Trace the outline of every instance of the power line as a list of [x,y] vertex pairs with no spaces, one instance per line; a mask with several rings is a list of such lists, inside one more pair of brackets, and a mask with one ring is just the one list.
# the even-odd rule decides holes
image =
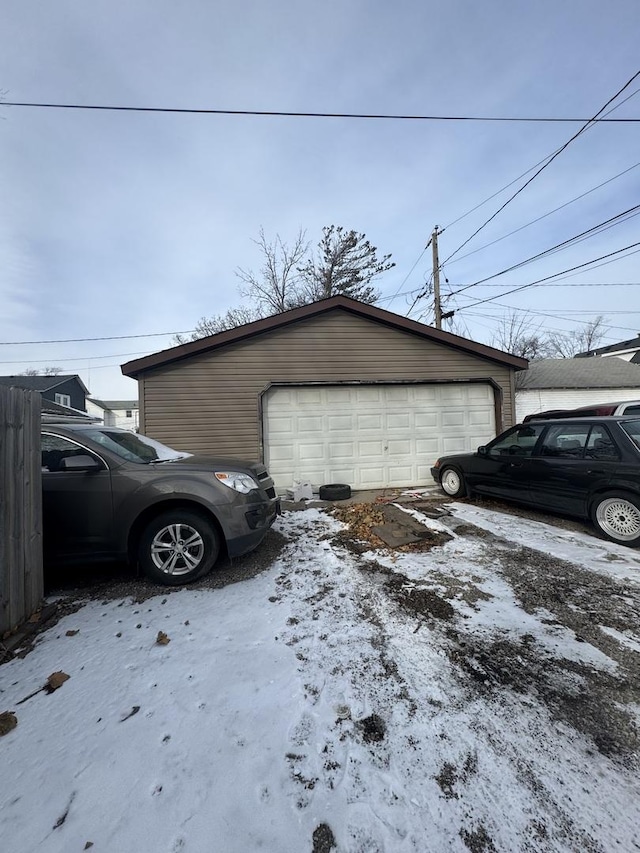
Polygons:
[[640,161],[632,166],[626,169],[603,182],[559,206],[513,230],[504,235],[460,256],[451,262],[452,265],[506,239],[511,236],[542,220],[590,194],[608,184],[632,170],[640,166]]
[[153,113],[270,117],[303,118],[375,119],[380,120],[474,122],[565,123],[594,122],[615,123],[639,123],[640,118],[606,118],[598,119],[597,115],[591,119],[568,117],[543,117],[440,115],[347,113],[295,111],[218,109],[162,107],[149,107],[95,104],[78,104],[0,101],[0,106],[51,109]]
[[[400,293],[401,289],[412,274],[420,261],[427,250],[428,246],[422,251],[413,265],[399,286],[397,291],[391,296],[382,297],[377,300],[377,302],[386,301],[392,301],[399,295],[413,294],[416,290]],[[421,290],[422,288],[417,289]]]
[[[148,354],[149,350],[135,352],[111,354],[99,356],[90,356],[86,357],[78,356],[61,358],[56,356],[45,359],[24,359],[4,361],[0,361],[0,364],[49,364],[53,361],[58,362],[73,362],[84,361],[91,362],[99,360],[114,358],[120,358]],[[95,365],[91,365],[92,369]]]
[[[479,300],[459,310],[465,310],[468,308],[483,304],[513,293],[536,286],[543,282],[547,281],[556,277],[585,267],[602,260],[613,257],[635,247],[640,246],[640,242],[636,242],[620,249],[594,259],[559,272],[554,274],[494,296]],[[629,254],[635,254],[635,252]]]
[[570,246],[575,243],[596,235],[616,224],[620,224],[630,218],[637,215],[640,211],[640,204],[620,213],[586,230],[539,253],[489,276],[465,286],[460,290],[452,292],[448,295],[454,296],[462,292],[496,278]]
[[0,346],[30,345],[86,342],[118,340],[173,336],[181,334],[189,334],[195,331],[194,329],[185,331],[161,333],[154,333],[131,335],[116,336],[94,337],[75,339],[46,340],[34,341],[0,341]]
[[[446,230],[461,221],[474,212],[499,195],[518,181],[523,178],[543,163],[555,153],[559,153],[560,149],[559,148],[547,155],[531,167],[495,192],[448,224],[442,230]],[[604,121],[606,116],[617,110],[640,91],[640,88],[638,88],[605,114],[602,119],[597,120],[596,124]]]
[[520,187],[481,225],[446,259],[444,263],[448,261],[453,257],[492,221],[521,193],[574,141],[598,120],[598,115],[599,117],[613,101],[617,99],[622,92],[629,87],[634,80],[640,76],[640,71],[637,71],[598,111],[592,118],[587,121],[577,132],[534,172],[532,176]]
[[[535,310],[523,309],[525,312],[555,319],[577,324],[584,326],[584,321],[554,314],[546,314]],[[493,323],[501,322],[505,317],[492,317],[482,314],[478,314],[470,311],[469,316],[475,317],[474,322],[478,322],[477,318],[480,317]],[[628,327],[618,326],[607,323],[603,327],[610,331],[615,330],[626,332],[631,331],[637,333],[636,327]],[[547,330],[562,332],[566,333],[566,329],[561,329],[544,325]],[[491,328],[488,326],[480,323],[479,325],[484,325],[485,328]],[[595,314],[599,312],[589,312],[587,313]],[[521,309],[512,309],[516,311]],[[508,308],[510,306],[503,306]]]

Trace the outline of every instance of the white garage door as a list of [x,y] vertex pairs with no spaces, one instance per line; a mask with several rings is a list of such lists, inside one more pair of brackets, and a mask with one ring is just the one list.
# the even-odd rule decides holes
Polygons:
[[264,424],[265,460],[278,488],[290,488],[294,480],[310,480],[314,486],[330,483],[348,483],[355,489],[413,486],[432,482],[430,468],[438,456],[448,452],[470,451],[495,436],[494,389],[487,383],[439,384],[317,386],[274,388],[267,393],[264,406]]

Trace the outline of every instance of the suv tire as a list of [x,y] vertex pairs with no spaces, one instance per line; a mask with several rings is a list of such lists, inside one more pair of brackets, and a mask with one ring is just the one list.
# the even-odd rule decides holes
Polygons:
[[220,549],[220,539],[214,523],[198,512],[182,509],[166,510],[150,522],[141,536],[138,554],[139,563],[145,575],[154,582],[171,586],[177,586],[197,580],[211,571],[218,557]]

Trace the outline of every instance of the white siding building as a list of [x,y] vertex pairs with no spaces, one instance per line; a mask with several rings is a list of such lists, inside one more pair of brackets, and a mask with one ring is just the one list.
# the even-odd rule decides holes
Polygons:
[[618,358],[594,358],[547,359],[531,362],[529,369],[516,374],[516,417],[519,422],[526,416],[548,410],[574,408],[594,404],[640,400],[640,366]]
[[134,431],[137,431],[139,424],[139,405],[137,400],[126,400],[106,401],[98,400],[94,398],[87,398],[87,412],[92,415],[101,419],[105,426],[114,426]]

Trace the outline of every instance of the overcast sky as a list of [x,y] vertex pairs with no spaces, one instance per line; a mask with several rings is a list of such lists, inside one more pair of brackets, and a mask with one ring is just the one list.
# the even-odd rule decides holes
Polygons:
[[[331,222],[366,234],[381,254],[391,253],[397,265],[379,281],[382,308],[406,315],[431,272],[431,249],[423,253],[434,225],[447,226],[440,238],[441,261],[451,254],[524,182],[524,178],[465,218],[458,219],[567,142],[581,124],[292,118],[57,110],[4,105],[0,115],[0,375],[53,365],[81,376],[93,395],[103,399],[136,397],[136,383],[121,376],[120,363],[171,346],[173,333],[192,329],[199,319],[240,304],[236,268],[259,268],[261,258],[253,242],[260,230],[291,243],[301,227],[313,243]],[[0,85],[4,101],[273,111],[470,116],[590,118],[639,70],[640,10],[637,0],[536,0],[535,4],[502,0],[434,2],[427,0],[329,0],[323,4],[289,0],[217,2],[213,0],[91,0],[4,0],[0,24]],[[640,331],[640,255],[627,252],[612,262],[556,283],[497,298],[504,292],[640,241],[640,218],[631,218],[590,239],[446,300],[448,293],[493,274],[640,204],[640,124],[602,123],[584,133],[444,267],[444,310],[456,309],[454,330],[489,344],[509,306],[527,311],[550,329],[571,330],[602,313],[608,326],[605,344],[627,339]],[[462,257],[607,181],[606,185],[499,243]],[[640,118],[640,93],[611,113],[610,118]],[[123,336],[120,340],[24,345],[15,342]],[[410,310],[413,318],[433,322],[432,305],[422,299]],[[639,77],[612,106],[640,89]]]

